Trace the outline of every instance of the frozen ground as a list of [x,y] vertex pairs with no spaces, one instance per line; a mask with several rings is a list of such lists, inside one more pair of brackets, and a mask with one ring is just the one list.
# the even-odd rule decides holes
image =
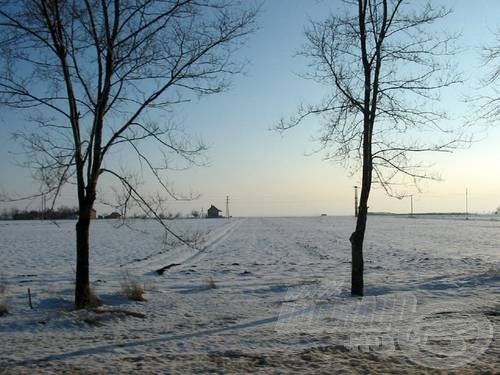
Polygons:
[[[349,296],[350,252],[348,237],[354,226],[354,219],[346,217],[319,217],[314,218],[257,218],[222,220],[182,220],[171,222],[175,230],[197,242],[198,251],[177,244],[152,221],[137,221],[121,227],[114,221],[95,221],[92,225],[91,273],[94,289],[104,302],[104,310],[123,309],[144,314],[144,318],[129,316],[119,312],[98,313],[71,310],[74,267],[74,222],[60,222],[59,226],[46,222],[0,222],[0,284],[6,287],[0,302],[7,306],[10,314],[0,317],[0,374],[35,373],[273,373],[435,373],[439,370],[415,364],[395,344],[395,350],[383,353],[365,348],[348,349],[350,331],[275,330],[284,304],[292,302],[290,289],[323,287],[332,292],[320,301],[309,302],[331,311],[332,306],[348,306],[357,301]],[[420,307],[437,303],[466,305],[463,314],[480,313],[491,325],[493,334],[487,350],[472,362],[447,371],[453,373],[498,373],[500,353],[498,341],[500,300],[500,221],[370,216],[365,249],[366,289],[369,296],[398,296],[402,293],[413,293]],[[145,284],[147,302],[130,302],[121,296],[120,283],[126,271]],[[337,319],[347,318],[338,312],[319,322],[323,329]],[[159,276],[153,270],[173,263],[182,263]],[[448,311],[438,311],[436,326],[443,326]],[[462,336],[476,337],[469,327],[460,327]],[[32,293],[33,309],[28,306],[27,288]],[[211,279],[217,288],[209,288]]]

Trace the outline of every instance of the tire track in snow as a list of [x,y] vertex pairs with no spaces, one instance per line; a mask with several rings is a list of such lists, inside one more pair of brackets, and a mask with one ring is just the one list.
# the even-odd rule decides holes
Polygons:
[[220,244],[226,240],[241,224],[246,219],[238,219],[223,227],[223,230],[211,236],[204,244],[201,250],[184,260],[178,268],[180,268],[184,266],[193,264],[212,250],[213,250]]
[[186,265],[191,264],[195,262],[215,248],[221,243],[227,239],[231,234],[245,219],[233,219],[235,220],[225,225],[221,229],[216,229],[208,234],[208,238],[202,243],[199,249],[190,248],[185,245],[180,245],[177,250],[183,249],[189,255],[185,258],[174,257],[168,252],[162,252],[156,255],[138,261],[131,264],[127,265],[127,269],[135,272],[154,273],[161,268],[170,265],[176,269],[181,269]]

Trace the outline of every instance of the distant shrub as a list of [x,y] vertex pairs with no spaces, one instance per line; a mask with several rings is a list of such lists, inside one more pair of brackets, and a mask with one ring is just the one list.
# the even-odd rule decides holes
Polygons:
[[180,238],[184,241],[178,240],[180,239],[170,235],[165,231],[163,236],[162,243],[166,246],[164,247],[170,248],[178,246],[184,243],[189,245],[197,249],[202,245],[206,238],[206,232],[199,230],[191,232],[180,233]]
[[213,278],[211,277],[209,277],[206,281],[206,285],[207,289],[216,289],[217,287],[217,286]]
[[121,286],[123,294],[129,299],[135,301],[147,301],[144,297],[145,289],[143,285],[134,277],[127,272],[122,276]]

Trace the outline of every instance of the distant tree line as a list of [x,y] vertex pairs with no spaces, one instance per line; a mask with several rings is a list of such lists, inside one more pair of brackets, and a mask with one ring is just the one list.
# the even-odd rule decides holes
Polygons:
[[51,220],[57,220],[76,219],[77,217],[78,209],[75,207],[62,206],[56,209],[48,209],[43,211],[39,210],[21,210],[17,208],[5,209],[0,212],[0,220],[44,220],[42,219]]
[[[56,209],[49,209],[44,211],[40,210],[21,210],[17,208],[5,209],[0,212],[0,220],[70,220],[78,218],[78,207],[72,207],[62,206]],[[170,212],[159,214],[162,219],[170,220],[186,218],[197,218],[201,217],[200,212],[194,209],[190,214],[183,215],[181,212],[174,213]],[[143,214],[134,214],[128,217],[138,219],[147,219],[151,217]],[[109,214],[104,216],[101,215],[97,218],[108,218]]]

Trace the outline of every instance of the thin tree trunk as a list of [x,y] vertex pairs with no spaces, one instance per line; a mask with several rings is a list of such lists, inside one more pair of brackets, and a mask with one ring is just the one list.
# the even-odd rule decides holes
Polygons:
[[360,204],[357,220],[356,229],[352,234],[350,238],[352,257],[351,286],[351,295],[363,296],[364,292],[364,274],[363,246],[367,217],[367,209],[366,202]]
[[76,225],[76,248],[77,252],[76,271],[75,294],[75,304],[77,308],[84,308],[90,305],[91,301],[90,285],[89,280],[89,238],[90,216],[90,208],[85,208],[80,210],[79,214],[79,218]]
[[351,295],[362,296],[364,295],[364,271],[363,248],[364,239],[366,228],[368,208],[368,201],[371,188],[372,176],[371,134],[371,132],[365,132],[363,167],[362,183],[357,221],[355,230],[350,237],[352,257],[351,286]]

